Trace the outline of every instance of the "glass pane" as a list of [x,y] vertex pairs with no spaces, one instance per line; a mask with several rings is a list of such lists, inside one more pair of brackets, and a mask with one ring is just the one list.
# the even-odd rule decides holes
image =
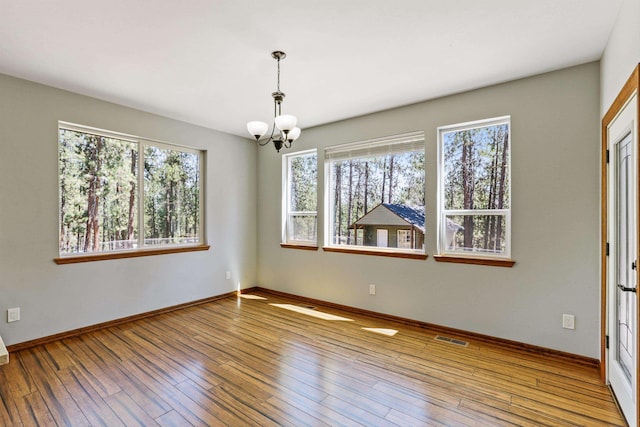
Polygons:
[[[337,161],[330,164],[330,196],[333,208],[331,213],[333,226],[331,243],[335,245],[358,245],[384,247],[404,247],[398,245],[397,233],[399,229],[413,228],[419,235],[420,244],[415,247],[421,247],[424,234],[425,175],[424,171],[425,155],[423,150],[379,156]],[[388,237],[378,239],[378,230],[388,230]]]
[[291,241],[295,240],[299,241],[316,242],[317,231],[316,226],[316,215],[291,215],[289,218],[289,223],[288,232],[289,230],[288,240]]
[[445,215],[445,222],[444,226],[445,230],[443,234],[445,247],[447,251],[456,251],[469,253],[490,254],[504,254],[506,249],[505,237],[506,229],[506,215]]
[[290,194],[290,211],[316,211],[317,199],[317,162],[315,153],[311,154],[292,157],[289,160]]
[[[632,138],[629,136],[617,145],[617,158],[616,213],[617,217],[616,226],[616,235],[617,249],[615,258],[616,266],[616,284],[629,288],[635,287],[635,272],[632,268],[632,264],[636,262],[634,245],[635,225],[633,220],[635,207],[633,201],[635,197],[632,176]],[[616,316],[618,328],[616,336],[616,344],[617,348],[616,359],[631,386],[634,361],[634,341],[636,294],[631,292],[625,292],[618,288],[616,295]]]
[[152,146],[145,146],[144,151],[145,156],[144,163],[145,208],[144,217],[145,226],[144,233],[144,245],[152,245],[200,243],[200,158],[198,154],[169,149],[163,149]]
[[138,228],[137,219],[137,165],[138,147],[137,143],[88,133],[59,129],[59,208],[60,222],[59,245],[60,255],[92,253],[136,248]]
[[413,244],[411,230],[398,230],[397,233],[398,244],[398,248],[405,248],[409,249],[412,248],[412,242]]
[[444,133],[442,144],[444,205],[446,210],[497,209],[508,209],[510,204],[509,185],[509,124],[500,124],[476,128]]

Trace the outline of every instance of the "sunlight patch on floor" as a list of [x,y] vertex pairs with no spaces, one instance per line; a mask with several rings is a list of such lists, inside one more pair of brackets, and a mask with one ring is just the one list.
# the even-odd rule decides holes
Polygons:
[[239,296],[244,299],[259,300],[267,300],[267,298],[256,295],[248,294],[240,294]]
[[324,313],[319,311],[290,304],[279,304],[271,303],[270,305],[303,314],[318,318],[325,320],[338,321],[354,321],[350,319],[334,315],[328,313]]
[[362,328],[363,330],[372,332],[388,336],[394,336],[398,331],[393,329],[373,328]]

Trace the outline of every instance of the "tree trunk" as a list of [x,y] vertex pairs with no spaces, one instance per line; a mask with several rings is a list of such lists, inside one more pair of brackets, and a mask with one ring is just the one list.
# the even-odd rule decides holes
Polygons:
[[364,214],[368,213],[368,209],[369,177],[369,164],[366,160],[365,163],[365,172],[364,193],[364,205],[363,203]]
[[156,205],[155,198],[151,199],[151,219],[152,225],[151,230],[151,234],[150,238],[157,238],[158,236],[157,220],[156,215],[157,210]]
[[[508,143],[509,145],[508,136],[508,132],[505,131],[500,171],[500,178],[498,190],[498,209],[504,209],[504,200],[506,188],[507,161]],[[501,243],[502,233],[502,221],[498,221],[496,228],[496,249],[501,248],[502,242]]]
[[131,190],[130,188],[129,201],[128,217],[127,230],[127,236],[126,238],[129,242],[127,242],[126,247],[131,247],[130,241],[134,238],[134,222],[135,206],[136,184],[137,180],[135,178],[137,175],[137,152],[135,149],[131,149],[131,173],[134,178],[130,182]]
[[341,192],[342,164],[335,164],[335,178],[334,201],[334,207],[335,211],[334,215],[335,225],[335,230],[334,243],[340,243],[342,220]]
[[395,155],[391,155],[390,157],[389,166],[389,178],[388,199],[388,203],[392,203],[393,197],[393,191],[394,187],[393,183],[394,169],[394,159]]
[[64,219],[64,215],[66,208],[66,183],[64,178],[65,176],[65,168],[66,160],[62,166],[60,174],[61,178],[60,187],[60,214],[59,218],[60,224],[59,247],[60,251],[64,250],[68,250],[68,244],[65,244],[66,236]]
[[200,212],[199,205],[199,176],[197,173],[195,176],[195,183],[193,191],[192,189],[193,197],[193,203],[192,207],[193,213],[193,234],[194,236],[199,233],[198,226],[198,220]]
[[384,203],[385,193],[385,188],[387,173],[387,162],[386,157],[383,164],[383,175],[382,184],[381,199],[381,203]]
[[[474,207],[473,201],[474,189],[473,150],[473,142],[470,138],[469,130],[463,133],[463,138],[462,157],[461,161],[462,165],[463,191],[463,202],[465,210],[472,210]],[[466,215],[463,222],[464,230],[464,248],[473,248],[474,224],[474,217],[470,215]]]
[[[495,209],[496,205],[497,170],[498,166],[498,158],[500,154],[499,134],[494,132],[492,143],[492,150],[494,154],[491,161],[490,179],[489,186],[489,193],[487,209]],[[493,248],[495,241],[494,235],[495,225],[495,216],[489,216],[484,219],[485,224],[484,231],[483,247],[486,249]]]
[[98,217],[99,209],[99,195],[100,186],[99,173],[101,169],[101,150],[104,142],[104,138],[99,136],[92,136],[90,139],[87,162],[93,166],[89,169],[90,179],[87,194],[87,213],[88,213],[84,246],[84,252],[97,250],[99,245],[99,221]]
[[162,237],[166,238],[171,236],[171,217],[172,213],[171,196],[171,183],[165,191],[165,201],[166,211],[164,228],[165,228],[164,232]]
[[83,248],[83,252],[88,252],[90,248],[91,240],[91,234],[93,230],[93,225],[94,217],[93,219],[94,205],[96,204],[95,197],[95,177],[93,177],[89,183],[89,187],[87,193],[87,216],[85,236]]
[[351,230],[350,228],[352,219],[353,199],[353,159],[349,163],[349,173],[348,192],[348,196],[347,219],[347,244],[351,244],[350,240],[351,238]]

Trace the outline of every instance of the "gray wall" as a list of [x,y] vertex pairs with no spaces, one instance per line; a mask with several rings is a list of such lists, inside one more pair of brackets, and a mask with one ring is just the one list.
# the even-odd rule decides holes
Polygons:
[[[425,261],[345,254],[280,249],[281,157],[271,148],[260,149],[257,160],[255,145],[248,140],[6,76],[0,75],[0,314],[4,316],[8,307],[22,307],[22,321],[9,324],[0,317],[0,334],[7,345],[218,294],[255,284],[288,292],[589,356],[599,356],[598,214],[599,210],[598,155],[599,65],[594,63],[306,130],[295,146],[300,150],[317,147],[322,161],[322,147],[409,131],[425,130],[427,150],[427,254],[435,254],[436,126],[511,114],[512,118],[513,212],[513,258],[518,262],[513,269],[436,263],[431,256]],[[208,151],[206,225],[209,251],[58,266],[51,261],[57,254],[57,120],[62,120],[200,148]],[[576,331],[561,329],[561,313],[576,314]],[[625,79],[632,69],[614,65],[606,67]],[[319,232],[323,235],[323,199],[319,199]],[[369,283],[377,284],[377,296],[368,296]],[[323,169],[319,170],[320,196],[323,192]],[[225,270],[232,271],[232,280],[224,280]]]
[[624,0],[614,27],[602,57],[601,64],[601,117],[605,114],[633,71],[640,61],[640,0]]
[[[280,248],[281,157],[272,148],[259,150],[258,202],[260,214],[258,224],[259,284],[264,287],[361,308],[546,347],[595,358],[599,357],[599,130],[599,63],[591,63],[581,66],[305,130],[295,145],[298,150],[319,148],[319,162],[323,161],[323,147],[393,134],[421,130],[425,131],[427,160],[426,179],[427,220],[426,249],[429,256],[436,252],[436,130],[438,126],[508,115],[512,118],[512,256],[518,263],[512,268],[436,263],[431,256],[425,261]],[[323,237],[323,166],[319,170],[319,230]],[[576,315],[576,329],[572,331],[561,328],[562,313]],[[368,284],[377,284],[377,296],[368,296]]]
[[[256,186],[257,148],[248,140],[6,76],[0,75],[0,336],[9,345],[77,328],[232,291],[239,285],[246,287],[255,285],[257,276],[256,229]],[[160,140],[207,150],[208,162],[206,185],[206,238],[212,249],[206,251],[56,266],[53,261],[58,253],[57,120],[66,121]],[[18,322],[6,324],[6,308],[21,307],[22,319]],[[226,270],[232,271],[232,280],[225,280]]]

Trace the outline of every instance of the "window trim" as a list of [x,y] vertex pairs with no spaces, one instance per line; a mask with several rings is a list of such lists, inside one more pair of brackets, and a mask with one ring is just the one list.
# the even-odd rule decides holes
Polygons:
[[[282,205],[281,210],[282,214],[281,223],[281,247],[286,248],[296,248],[300,247],[304,249],[317,250],[318,246],[318,213],[317,209],[318,203],[317,197],[318,183],[317,171],[318,171],[318,151],[316,148],[285,154],[282,157]],[[289,211],[290,204],[291,188],[289,179],[290,175],[290,160],[293,158],[311,155],[312,154],[316,156],[316,211]],[[290,225],[290,217],[296,214],[300,214],[304,215],[315,216],[316,226],[316,233],[315,240],[311,241],[307,240],[297,240],[288,238]]]
[[[511,259],[512,229],[511,216],[512,204],[512,193],[511,189],[512,177],[511,153],[512,149],[511,124],[511,115],[497,117],[437,127],[437,254],[433,257],[439,262],[449,262],[484,265],[504,266],[511,267],[516,262]],[[509,145],[507,159],[509,177],[507,190],[509,195],[509,207],[505,209],[466,209],[444,210],[443,141],[443,134],[491,126],[507,124]],[[446,215],[505,215],[505,252],[501,254],[496,254],[477,252],[466,252],[446,249],[446,232],[442,229],[445,223]]]
[[199,244],[192,246],[176,245],[175,247],[159,249],[134,249],[123,251],[115,251],[102,253],[71,255],[54,258],[54,262],[59,265],[109,260],[150,256],[201,251],[206,251],[210,249],[210,245],[204,244]]
[[486,266],[507,267],[513,267],[516,263],[514,259],[498,258],[474,257],[457,256],[449,255],[434,255],[434,260],[437,262],[454,263],[461,264],[482,265]]
[[159,140],[63,121],[58,121],[57,132],[58,148],[57,152],[58,204],[58,230],[60,230],[60,182],[59,135],[61,129],[82,133],[88,133],[138,144],[138,153],[144,153],[144,146],[152,146],[157,148],[174,150],[199,155],[199,168],[198,179],[200,184],[199,209],[199,242],[165,245],[144,245],[144,166],[143,155],[138,155],[137,208],[137,218],[139,226],[138,233],[138,248],[109,251],[73,254],[61,254],[58,246],[58,256],[53,259],[56,264],[66,264],[126,258],[208,250],[210,246],[207,242],[205,206],[206,188],[206,164],[207,154],[205,150]]
[[[416,259],[427,260],[426,245],[421,249],[393,248],[385,247],[332,244],[333,219],[332,214],[334,207],[333,197],[331,197],[332,186],[331,181],[331,164],[336,161],[343,161],[356,158],[362,158],[362,154],[368,153],[372,156],[377,156],[416,151],[407,149],[397,152],[398,147],[419,147],[425,155],[425,185],[426,183],[426,143],[424,131],[420,130],[359,141],[331,146],[324,148],[324,240],[323,251],[332,252]],[[385,146],[390,148],[382,150]],[[357,152],[361,155],[353,155]]]
[[393,250],[395,248],[385,248],[369,247],[349,245],[343,245],[339,246],[323,247],[323,252],[345,253],[352,254],[377,256],[398,258],[422,260],[426,260],[429,256],[423,251],[416,251],[412,252]]

